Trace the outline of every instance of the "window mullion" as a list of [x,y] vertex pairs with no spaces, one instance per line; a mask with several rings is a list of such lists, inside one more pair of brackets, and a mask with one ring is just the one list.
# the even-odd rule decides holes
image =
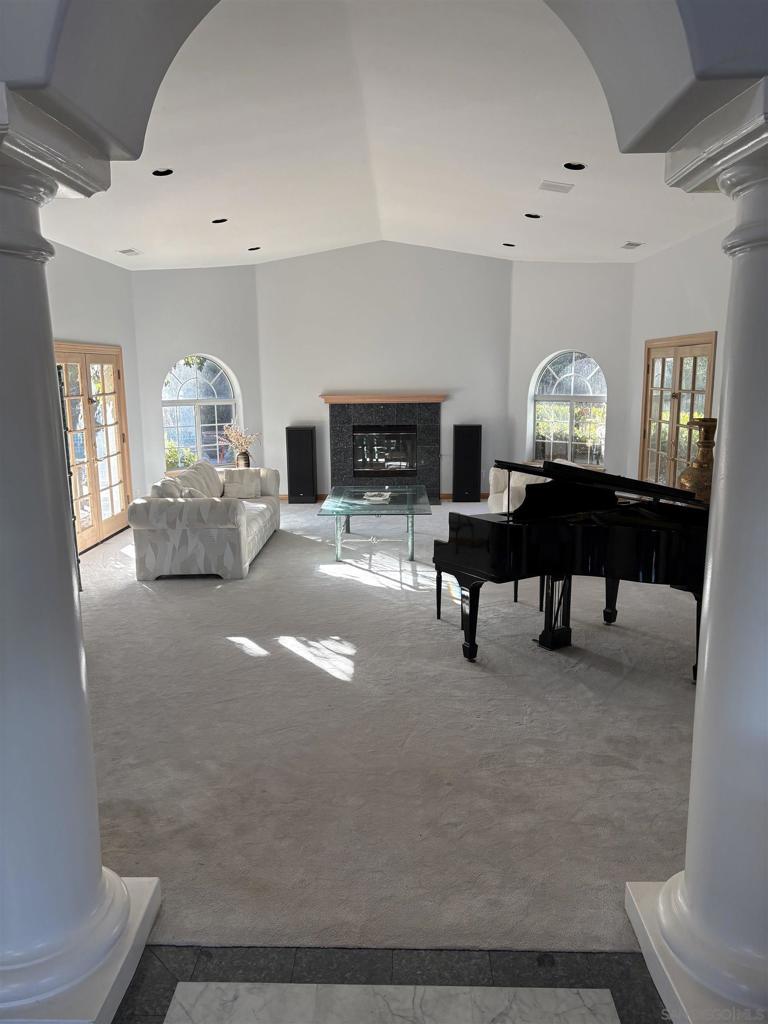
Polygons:
[[195,402],[195,435],[197,459],[199,462],[202,458],[202,448],[201,427],[200,406],[200,402]]

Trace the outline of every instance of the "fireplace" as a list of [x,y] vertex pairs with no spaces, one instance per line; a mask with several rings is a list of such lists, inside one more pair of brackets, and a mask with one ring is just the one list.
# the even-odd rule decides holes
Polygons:
[[417,471],[416,445],[417,429],[415,425],[353,425],[352,463],[353,477],[415,476]]
[[412,484],[423,484],[432,504],[440,504],[440,419],[441,403],[448,396],[434,393],[366,394],[325,393],[322,398],[329,405],[330,479],[331,485],[347,486],[357,484],[376,489]]

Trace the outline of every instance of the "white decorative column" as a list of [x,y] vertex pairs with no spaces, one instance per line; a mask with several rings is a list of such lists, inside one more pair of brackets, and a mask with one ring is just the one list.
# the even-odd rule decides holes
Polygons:
[[768,1010],[768,416],[765,391],[768,378],[768,93],[765,80],[694,129],[668,157],[668,181],[689,191],[711,188],[713,181],[737,203],[737,225],[724,241],[724,250],[732,257],[732,278],[726,334],[719,353],[724,365],[707,554],[685,869],[665,883],[628,883],[626,906],[656,984],[674,1021],[759,1020],[764,1016],[736,1015],[740,1010]]
[[[60,183],[88,194],[109,184],[108,167],[67,131],[15,106],[0,86],[0,393],[0,709],[0,1021],[110,1021],[136,965],[159,904],[158,879],[122,879],[101,865],[99,826],[73,538],[45,270],[53,249],[39,232],[39,205],[52,197]],[[49,133],[32,141],[31,131]]]

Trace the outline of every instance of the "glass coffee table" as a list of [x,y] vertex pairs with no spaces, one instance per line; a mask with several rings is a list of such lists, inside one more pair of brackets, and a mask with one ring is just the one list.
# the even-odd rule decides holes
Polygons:
[[351,516],[405,516],[407,520],[408,560],[414,560],[414,517],[418,515],[431,515],[431,509],[424,485],[411,485],[400,485],[382,489],[371,486],[334,486],[319,511],[318,516],[335,516],[335,541],[336,561],[342,561],[342,540],[345,529],[349,534]]

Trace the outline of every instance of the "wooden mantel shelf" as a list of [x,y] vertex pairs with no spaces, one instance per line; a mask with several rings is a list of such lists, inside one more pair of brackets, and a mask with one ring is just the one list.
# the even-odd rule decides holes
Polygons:
[[325,393],[320,396],[326,404],[372,404],[443,403],[449,396],[443,393]]

